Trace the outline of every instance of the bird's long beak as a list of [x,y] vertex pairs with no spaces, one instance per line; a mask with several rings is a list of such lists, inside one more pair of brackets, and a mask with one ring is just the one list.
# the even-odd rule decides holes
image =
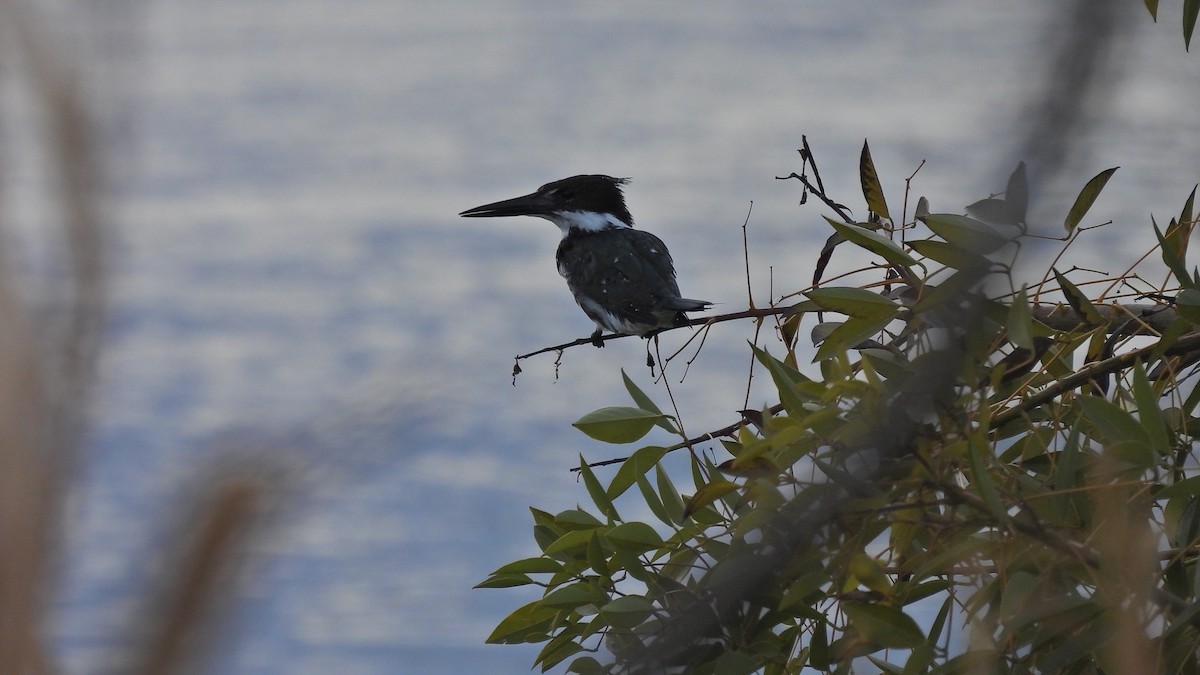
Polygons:
[[468,209],[458,214],[463,217],[502,217],[528,215],[536,216],[543,215],[551,212],[551,200],[545,196],[535,192],[527,195],[483,205]]

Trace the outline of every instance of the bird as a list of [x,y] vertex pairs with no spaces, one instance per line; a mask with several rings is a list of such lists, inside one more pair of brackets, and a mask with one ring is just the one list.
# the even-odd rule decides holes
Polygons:
[[648,337],[663,329],[688,324],[687,312],[703,311],[712,306],[712,302],[681,297],[672,258],[664,242],[649,231],[634,229],[634,221],[626,205],[622,188],[629,180],[605,175],[577,175],[545,184],[530,194],[467,209],[458,215],[471,218],[529,216],[549,220],[561,230],[562,238],[556,250],[557,268],[581,309],[597,325],[589,340],[596,346],[603,347],[603,331]]

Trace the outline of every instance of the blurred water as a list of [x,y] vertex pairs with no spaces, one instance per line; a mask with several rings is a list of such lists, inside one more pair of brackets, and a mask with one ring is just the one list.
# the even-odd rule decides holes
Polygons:
[[[55,607],[59,652],[69,672],[121,672],[129,654],[124,629],[146,578],[159,570],[165,507],[198,476],[243,454],[283,456],[299,478],[295,505],[257,552],[213,670],[244,673],[526,673],[537,647],[485,647],[482,640],[501,617],[533,596],[524,591],[471,591],[492,568],[534,552],[527,506],[556,511],[587,499],[568,471],[582,453],[592,460],[625,454],[574,433],[568,424],[595,407],[625,403],[620,367],[666,404],[645,370],[643,344],[630,340],[566,353],[557,382],[552,355],[528,361],[515,389],[510,382],[511,355],[590,333],[552,264],[557,232],[543,221],[469,221],[454,216],[466,207],[530,191],[543,182],[584,171],[634,177],[627,194],[636,221],[671,244],[685,296],[715,299],[729,312],[746,303],[740,228],[751,203],[750,249],[757,302],[806,284],[825,231],[816,206],[799,209],[797,184],[774,179],[798,168],[795,148],[807,133],[831,193],[858,211],[857,159],[866,136],[891,201],[900,203],[904,178],[927,158],[915,185],[942,211],[1002,190],[1022,99],[1040,72],[1044,2],[808,3],[594,3],[275,0],[148,3],[125,79],[119,140],[109,150],[123,169],[114,197],[113,310],[94,427],[69,528],[67,584]],[[1109,264],[1112,247],[1145,240],[1149,213],[1170,217],[1200,174],[1191,140],[1200,136],[1198,67],[1183,51],[1176,24],[1136,16],[1135,37],[1122,56],[1132,74],[1099,117],[1076,182],[1118,163],[1122,168],[1092,212],[1118,222],[1078,252],[1094,265]],[[726,425],[742,402],[750,327],[725,325],[714,333],[676,397],[692,431]]]

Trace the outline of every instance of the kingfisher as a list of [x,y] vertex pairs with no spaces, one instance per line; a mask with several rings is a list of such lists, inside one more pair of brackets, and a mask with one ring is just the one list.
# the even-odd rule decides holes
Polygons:
[[671,255],[661,239],[646,231],[634,229],[632,217],[625,203],[622,187],[629,180],[605,175],[577,175],[545,184],[530,194],[469,209],[460,213],[461,217],[493,217],[532,216],[548,220],[559,227],[563,236],[556,252],[557,267],[582,310],[598,326],[590,339],[595,346],[604,347],[601,337],[604,331],[648,337],[662,329],[686,324],[688,319],[685,313],[709,309],[711,302],[680,297]]

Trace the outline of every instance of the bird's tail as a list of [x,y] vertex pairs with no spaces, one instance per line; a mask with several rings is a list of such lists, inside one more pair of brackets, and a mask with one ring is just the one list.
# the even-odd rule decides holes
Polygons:
[[663,308],[673,311],[691,312],[692,311],[701,311],[709,309],[713,303],[709,301],[699,300],[684,298],[670,298],[663,301]]

